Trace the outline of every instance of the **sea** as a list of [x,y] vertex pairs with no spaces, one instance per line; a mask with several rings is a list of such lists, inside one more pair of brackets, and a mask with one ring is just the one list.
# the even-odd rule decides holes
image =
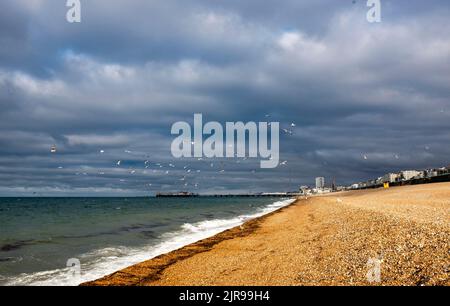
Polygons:
[[194,197],[190,198],[0,198],[0,285],[41,286],[75,286],[87,281],[91,281],[140,262],[144,261],[214,235],[228,229],[238,226],[251,219],[264,215],[291,204],[294,200],[286,198],[254,197]]

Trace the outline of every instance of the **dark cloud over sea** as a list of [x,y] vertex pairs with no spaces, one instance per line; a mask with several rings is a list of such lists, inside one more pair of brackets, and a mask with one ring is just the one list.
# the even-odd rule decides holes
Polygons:
[[[294,190],[305,184],[312,185],[316,176],[335,178],[339,185],[380,176],[386,172],[408,169],[444,166],[450,164],[450,30],[448,1],[382,1],[382,23],[368,23],[366,1],[255,1],[193,1],[139,1],[82,1],[82,23],[66,22],[65,1],[18,0],[0,2],[0,196],[25,195],[145,195],[156,191],[243,192]],[[194,113],[202,113],[205,121],[279,121],[282,128],[292,130],[292,134],[282,132],[280,139],[280,161],[288,161],[276,169],[259,169],[259,160],[226,159],[220,160],[174,159],[170,154],[171,124],[180,120],[192,122]],[[50,154],[51,145],[57,145],[57,154]]]

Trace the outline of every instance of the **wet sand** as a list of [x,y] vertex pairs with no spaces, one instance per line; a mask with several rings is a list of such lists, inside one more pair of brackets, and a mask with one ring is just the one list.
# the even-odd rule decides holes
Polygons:
[[[450,285],[450,182],[424,185],[397,187],[386,190],[382,189],[345,192],[299,200],[290,206],[217,235],[175,251],[136,265],[84,285],[168,286],[183,285],[375,285]],[[368,263],[369,259],[379,262],[380,281],[372,277],[370,282],[366,275],[376,267]]]

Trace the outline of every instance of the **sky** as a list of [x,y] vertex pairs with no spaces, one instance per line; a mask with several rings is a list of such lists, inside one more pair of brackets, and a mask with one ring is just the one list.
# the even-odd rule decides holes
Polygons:
[[[381,23],[368,23],[366,16],[368,9],[365,0],[264,1],[250,0],[135,0],[129,1],[111,0],[81,1],[81,23],[67,23],[65,0],[5,0],[0,2],[0,196],[143,196],[161,192],[185,190],[202,193],[232,193],[292,191],[303,185],[313,185],[315,177],[323,176],[328,184],[334,179],[339,186],[376,178],[388,172],[450,165],[450,5],[448,1],[382,0]],[[259,159],[218,159],[174,158],[171,154],[171,125],[178,121],[193,122],[194,113],[202,113],[205,121],[231,122],[268,121],[280,122],[280,127],[292,131],[280,135],[280,166],[274,169],[259,169]],[[52,145],[56,145],[57,153],[50,153]]]

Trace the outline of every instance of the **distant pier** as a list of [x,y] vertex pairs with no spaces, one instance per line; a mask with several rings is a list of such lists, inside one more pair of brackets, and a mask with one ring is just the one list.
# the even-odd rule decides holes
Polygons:
[[302,194],[295,192],[273,193],[265,193],[243,194],[218,194],[202,195],[194,193],[186,192],[175,192],[171,193],[157,193],[155,197],[162,198],[180,198],[203,197],[208,197],[223,198],[246,197],[294,197],[302,195]]

